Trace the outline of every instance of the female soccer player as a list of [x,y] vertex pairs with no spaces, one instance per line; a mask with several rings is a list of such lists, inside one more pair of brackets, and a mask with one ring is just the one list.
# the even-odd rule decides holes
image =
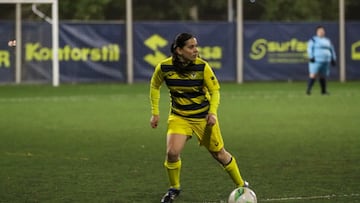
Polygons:
[[166,159],[164,165],[167,171],[170,187],[161,200],[162,203],[172,202],[180,193],[180,176],[181,162],[180,155],[187,141],[192,135],[196,135],[200,144],[207,148],[211,154],[224,168],[238,187],[249,185],[241,177],[235,158],[228,152],[225,149],[217,117],[217,110],[220,98],[219,91],[220,87],[217,79],[208,63],[198,57],[197,39],[191,34],[185,33],[180,33],[175,39],[171,47],[172,56],[164,60],[156,66],[151,80],[150,89],[151,110],[152,114],[150,124],[152,128],[157,128],[159,120],[159,111],[160,87],[164,80],[170,92],[171,102],[171,111],[168,120]]
[[318,26],[316,29],[316,36],[314,36],[309,40],[307,50],[309,58],[310,58],[309,63],[309,78],[306,93],[310,96],[312,87],[317,77],[319,77],[319,80],[321,88],[321,93],[324,95],[328,94],[326,86],[326,78],[330,72],[330,64],[334,66],[336,65],[336,56],[334,48],[330,40],[325,37],[325,28],[322,26]]

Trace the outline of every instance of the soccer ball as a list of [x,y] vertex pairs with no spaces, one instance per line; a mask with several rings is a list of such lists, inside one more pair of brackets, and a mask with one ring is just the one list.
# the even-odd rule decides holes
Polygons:
[[239,187],[232,191],[229,197],[228,202],[229,203],[257,203],[257,201],[256,194],[250,188],[244,187]]

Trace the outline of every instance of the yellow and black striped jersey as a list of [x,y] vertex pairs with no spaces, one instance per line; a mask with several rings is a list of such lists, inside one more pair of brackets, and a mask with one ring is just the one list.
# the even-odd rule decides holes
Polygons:
[[209,64],[202,59],[198,58],[186,68],[186,72],[182,74],[177,72],[173,64],[172,57],[169,57],[156,66],[151,80],[150,95],[152,114],[157,116],[159,113],[159,109],[158,105],[160,97],[160,90],[161,84],[165,81],[170,93],[171,101],[171,113],[181,116],[191,118],[205,118],[208,113],[216,114],[219,103],[219,91],[220,87],[218,81]]

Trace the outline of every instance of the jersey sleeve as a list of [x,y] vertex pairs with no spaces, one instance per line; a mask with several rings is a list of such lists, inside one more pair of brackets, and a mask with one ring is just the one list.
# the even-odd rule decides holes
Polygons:
[[150,95],[151,111],[152,115],[159,115],[159,107],[160,93],[160,89],[161,85],[164,80],[162,76],[161,65],[162,64],[158,64],[155,68],[155,70],[152,76],[150,86]]
[[309,40],[307,46],[307,50],[308,58],[314,58],[314,40],[313,38]]
[[331,59],[335,61],[337,60],[336,53],[333,45],[330,41],[331,45],[330,47],[331,55]]
[[210,96],[210,106],[209,113],[211,113],[217,115],[217,111],[220,101],[220,91],[219,93],[220,86],[218,81],[214,73],[211,68],[208,64],[205,65],[204,74],[204,79],[205,85],[209,92]]

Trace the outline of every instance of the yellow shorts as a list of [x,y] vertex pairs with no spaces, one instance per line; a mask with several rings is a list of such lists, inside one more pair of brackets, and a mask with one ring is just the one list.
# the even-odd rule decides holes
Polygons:
[[224,144],[220,130],[218,122],[213,126],[208,126],[206,119],[190,119],[178,116],[171,114],[170,116],[169,114],[167,135],[174,134],[179,134],[189,136],[196,135],[198,139],[200,145],[202,145],[208,149],[209,151],[216,152],[220,151],[224,146]]

